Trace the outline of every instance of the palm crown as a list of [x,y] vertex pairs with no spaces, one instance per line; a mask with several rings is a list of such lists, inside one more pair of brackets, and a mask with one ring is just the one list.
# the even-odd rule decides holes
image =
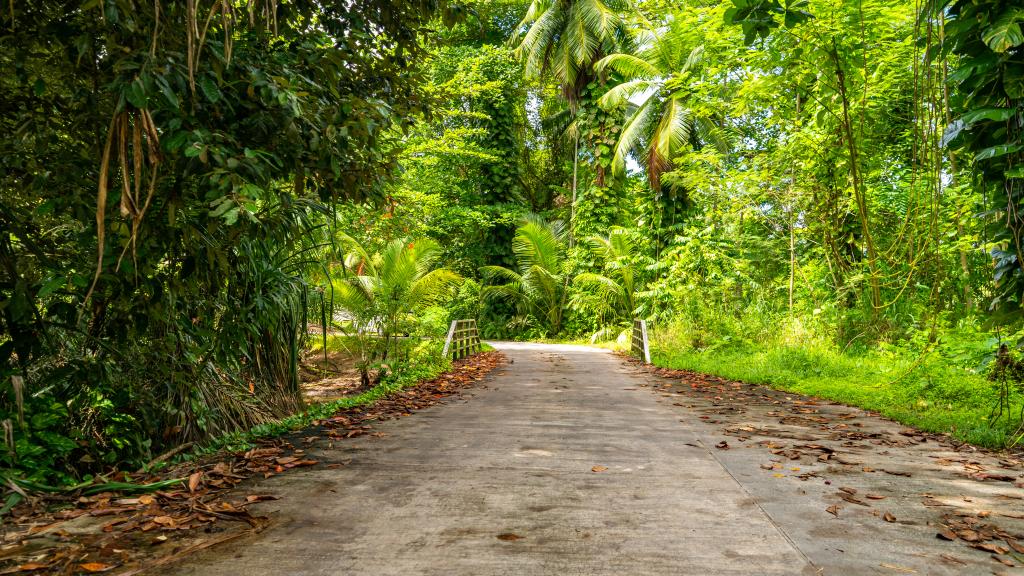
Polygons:
[[485,278],[496,283],[485,288],[484,297],[490,299],[504,299],[516,305],[518,321],[535,320],[543,324],[549,335],[557,335],[561,330],[567,291],[567,274],[564,248],[566,232],[561,222],[548,222],[531,215],[520,225],[513,240],[513,249],[517,262],[516,270],[499,266],[487,266],[480,269]]
[[550,71],[561,86],[563,94],[572,108],[576,105],[585,87],[593,77],[593,64],[603,56],[617,50],[622,43],[628,40],[625,23],[620,15],[626,8],[625,3],[614,0],[533,0],[519,28],[526,29],[518,44],[517,53],[524,60],[527,77],[537,77]]
[[[687,37],[693,33],[680,22],[669,21],[663,29],[655,30],[649,25],[637,34],[636,42],[639,47],[635,54],[617,53],[606,56],[594,64],[598,74],[611,70],[616,72],[625,80],[608,90],[598,102],[603,108],[614,109],[625,106],[630,110],[616,145],[612,167],[614,173],[621,175],[624,171],[626,157],[635,152],[645,160],[649,182],[654,191],[661,190],[661,175],[673,169],[673,159],[679,156],[689,144],[696,148],[709,143],[724,151],[728,146],[718,122],[712,115],[703,113],[698,102],[694,101],[694,86],[699,81],[698,68],[704,49],[698,45],[688,52],[679,48],[689,43]],[[641,149],[642,143],[646,143],[646,149]]]

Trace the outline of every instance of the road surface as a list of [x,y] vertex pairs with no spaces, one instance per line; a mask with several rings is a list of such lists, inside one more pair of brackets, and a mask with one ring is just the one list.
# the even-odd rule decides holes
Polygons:
[[[274,524],[261,533],[206,550],[163,572],[183,575],[355,575],[364,576],[617,575],[985,574],[1013,570],[964,545],[936,540],[935,511],[920,506],[921,491],[943,492],[916,484],[936,479],[861,473],[861,462],[844,462],[858,473],[828,480],[842,471],[828,461],[816,465],[772,456],[773,444],[723,435],[720,421],[708,417],[708,402],[679,401],[667,383],[603,350],[579,346],[497,343],[510,361],[463,397],[375,427],[385,436],[359,438],[310,455],[324,462],[346,463],[332,470],[322,466],[262,480],[252,489],[281,495],[283,499],[261,505]],[[874,451],[925,471],[934,457],[915,447],[872,447]],[[958,496],[974,489],[982,506],[1002,488],[951,477],[945,491]],[[881,492],[887,499],[856,506],[833,497],[839,484]],[[773,401],[713,413],[745,410],[750,429],[774,420]],[[901,426],[855,411],[871,427],[896,434]],[[883,511],[894,515],[894,521],[883,520]],[[838,501],[835,515],[825,509]]]

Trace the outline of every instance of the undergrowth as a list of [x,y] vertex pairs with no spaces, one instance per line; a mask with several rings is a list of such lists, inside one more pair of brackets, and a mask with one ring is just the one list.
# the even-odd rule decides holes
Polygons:
[[[818,397],[877,412],[896,421],[930,432],[943,433],[972,444],[998,449],[1021,443],[1019,422],[1010,418],[993,418],[993,409],[999,402],[999,387],[987,377],[987,346],[977,345],[978,338],[958,339],[954,333],[915,350],[911,341],[900,346],[877,345],[871,348],[845,352],[832,345],[811,339],[788,341],[784,338],[756,340],[740,338],[717,340],[713,346],[704,345],[685,326],[675,325],[652,333],[651,348],[652,362],[659,366],[711,374],[735,380],[768,385],[785,391]],[[1009,399],[1014,415],[1020,411],[1024,399],[1018,389]]]
[[[359,394],[310,405],[303,411],[279,420],[258,425],[246,430],[220,436],[193,450],[182,459],[189,459],[222,451],[236,451],[249,449],[258,440],[280,436],[310,426],[314,421],[327,418],[342,410],[369,405],[398,391],[436,377],[451,368],[451,361],[441,356],[438,341],[429,341],[416,348],[409,361],[398,366],[377,385]],[[333,339],[328,342],[329,349],[341,348],[341,342],[334,344]]]
[[[179,460],[185,460],[222,451],[237,451],[249,449],[256,440],[276,437],[308,427],[315,421],[327,418],[342,410],[371,405],[377,401],[404,389],[435,378],[452,368],[451,361],[439,354],[443,341],[434,340],[423,342],[413,352],[409,361],[399,366],[376,386],[357,395],[311,405],[301,412],[274,422],[258,425],[248,430],[220,436],[185,455]],[[340,348],[340,343],[329,340],[328,349]],[[481,351],[490,351],[494,348],[482,342]]]

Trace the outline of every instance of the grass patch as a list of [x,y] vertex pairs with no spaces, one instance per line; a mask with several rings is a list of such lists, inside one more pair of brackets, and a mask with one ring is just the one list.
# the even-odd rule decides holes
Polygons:
[[[782,390],[826,399],[874,411],[899,422],[930,432],[947,433],[958,439],[989,448],[1004,448],[1021,440],[1014,434],[1020,423],[1003,420],[990,422],[990,414],[997,401],[996,384],[979,374],[953,365],[934,352],[920,356],[904,351],[874,351],[856,355],[844,354],[823,345],[753,344],[748,342],[711,349],[696,349],[670,334],[660,334],[652,339],[651,352],[653,364],[667,368],[691,370],[746,382],[769,385]],[[1013,399],[1014,417],[1019,413],[1023,400],[1018,393]]]

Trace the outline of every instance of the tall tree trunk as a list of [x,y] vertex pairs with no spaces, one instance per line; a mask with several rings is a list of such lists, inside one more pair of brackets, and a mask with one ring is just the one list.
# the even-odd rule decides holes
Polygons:
[[[970,286],[967,280],[970,276],[970,271],[967,253],[961,241],[964,231],[959,209],[954,215],[957,232],[959,263],[965,280],[963,288],[963,295],[965,306],[969,311],[974,305],[971,297]],[[945,120],[947,125],[952,123],[949,99],[948,70],[948,61],[944,59],[942,63],[942,75],[943,109]],[[948,153],[950,168],[950,187],[956,186],[958,169],[956,154],[951,149]],[[939,29],[940,43],[945,42],[944,27],[944,15],[941,15]]]
[[[795,266],[796,262],[795,251],[795,213],[793,202],[795,186],[795,167],[791,163],[790,170],[789,197],[787,216],[787,220],[789,231],[789,251],[790,263],[788,304],[790,317],[793,317],[795,276]],[[796,96],[795,108],[797,127],[799,129],[799,118],[801,106],[800,97],[798,93]]]
[[832,56],[834,60],[839,95],[841,100],[843,114],[841,122],[850,158],[850,175],[854,190],[855,200],[857,204],[860,223],[867,250],[872,308],[872,317],[876,318],[882,306],[878,268],[878,255],[871,232],[868,206],[859,165],[859,154],[854,136],[848,94],[846,88],[846,77],[836,48],[833,46]]
[[788,303],[790,316],[793,317],[794,295],[795,273],[795,265],[796,261],[795,254],[795,241],[794,224],[791,217],[789,224],[789,243],[790,263],[789,286],[789,299]]
[[572,185],[572,195],[570,207],[569,228],[569,241],[568,239],[569,248],[572,248],[574,244],[574,222],[575,206],[577,199],[577,182],[579,139],[578,126],[574,144],[573,168]]

